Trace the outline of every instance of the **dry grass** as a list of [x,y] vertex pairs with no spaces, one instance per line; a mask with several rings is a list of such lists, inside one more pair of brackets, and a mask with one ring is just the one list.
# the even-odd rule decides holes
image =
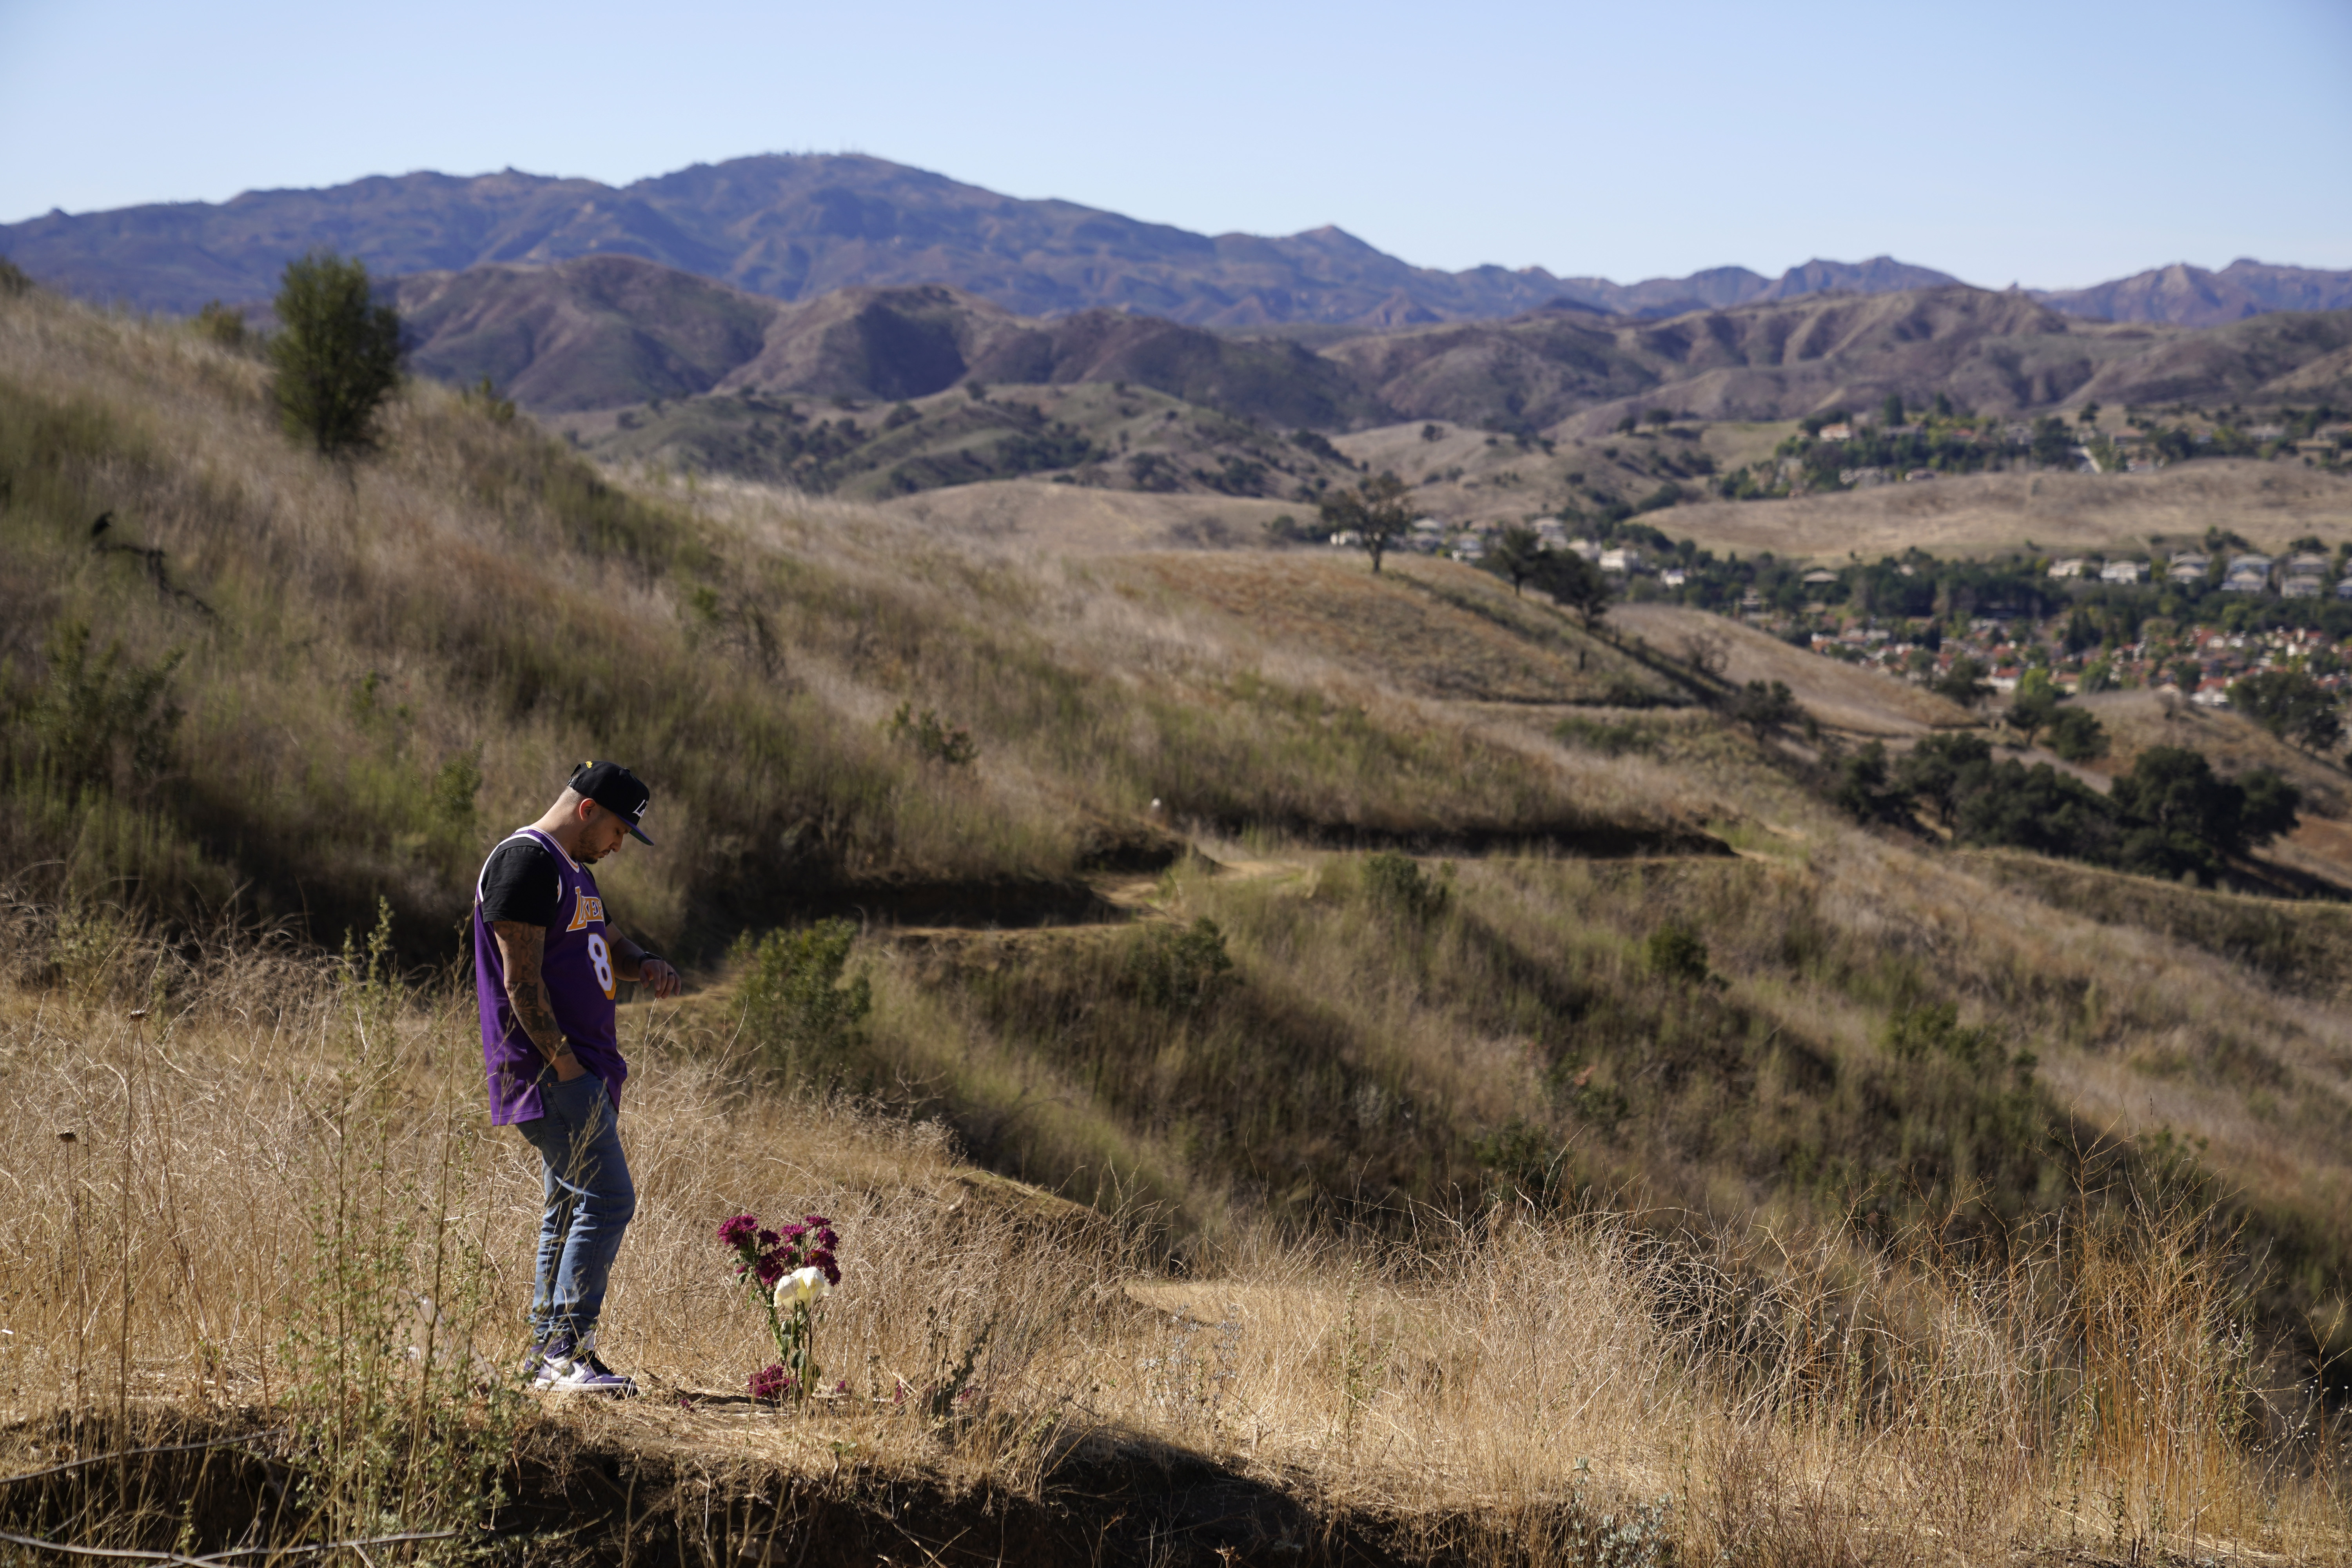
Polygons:
[[1244,498],[1108,490],[1026,479],[1009,479],[959,486],[887,501],[874,509],[885,515],[911,521],[937,537],[996,544],[1012,543],[1071,554],[1186,547],[1255,546],[1265,543],[1266,524],[1286,514],[1303,524],[1312,520],[1313,505]]
[[[2188,1211],[2155,1206],[1999,1252],[1950,1252],[1929,1231],[1868,1243],[1836,1231],[1736,1230],[1660,1242],[1604,1214],[1573,1217],[1508,1202],[1457,1225],[1427,1216],[1405,1233],[1305,1241],[1255,1228],[1188,1279],[1158,1279],[1141,1265],[1131,1226],[978,1178],[930,1125],[776,1093],[725,1056],[646,1047],[623,1115],[641,1204],[616,1275],[604,1346],[658,1395],[630,1405],[524,1409],[470,1373],[426,1384],[422,1365],[507,1366],[518,1352],[537,1175],[520,1142],[482,1126],[467,999],[421,1005],[345,971],[234,944],[178,960],[131,935],[17,905],[10,912],[11,952],[62,961],[60,983],[0,1001],[0,1163],[14,1194],[0,1225],[0,1365],[11,1469],[57,1462],[140,1413],[217,1411],[293,1433],[276,1450],[307,1479],[278,1539],[435,1528],[477,1517],[479,1500],[416,1484],[405,1458],[428,1428],[456,1468],[562,1433],[591,1449],[662,1452],[740,1489],[765,1475],[814,1477],[878,1506],[885,1487],[1053,1496],[1059,1475],[1160,1468],[1180,1454],[1375,1532],[1408,1558],[1537,1563],[1979,1561],[2047,1549],[2344,1561],[2334,1436],[2294,1426],[2303,1407],[2249,1354],[2217,1238]],[[845,1285],[821,1307],[817,1354],[845,1390],[810,1409],[761,1414],[729,1401],[765,1351],[756,1317],[735,1300],[712,1229],[735,1210],[829,1213],[844,1235]],[[171,1539],[169,1498],[146,1516],[81,1517],[90,1542]],[[376,1504],[341,1511],[319,1479],[332,1475]],[[442,1304],[433,1335],[410,1303],[424,1292]]]
[[1673,605],[1628,604],[1612,608],[1610,622],[1619,633],[1637,637],[1672,655],[1681,656],[1694,636],[1720,639],[1724,657],[1723,679],[1734,683],[1778,680],[1787,684],[1805,710],[1822,724],[1853,734],[1877,737],[1916,736],[1930,730],[1973,726],[1978,721],[1956,704],[1906,681],[1814,654],[1724,616]]
[[1943,556],[1980,556],[2027,548],[2053,554],[2113,551],[2146,553],[2150,535],[2195,540],[2210,525],[2241,533],[2260,547],[2276,549],[2305,532],[2340,535],[2352,510],[2352,480],[2289,464],[2204,458],[2146,475],[1990,474],[1945,477],[1931,481],[1769,501],[1710,501],[1683,506],[1654,521],[1676,538],[1691,537],[1706,549],[1841,562],[1849,551],[1869,561],[1916,547]]

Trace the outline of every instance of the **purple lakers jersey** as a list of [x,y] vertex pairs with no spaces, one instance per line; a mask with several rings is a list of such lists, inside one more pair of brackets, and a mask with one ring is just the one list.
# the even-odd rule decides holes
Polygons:
[[[547,931],[542,965],[544,986],[552,1014],[582,1066],[604,1079],[616,1110],[627,1068],[617,1046],[615,1004],[617,978],[595,879],[548,835],[526,827],[509,838],[531,838],[550,852],[562,879],[556,918]],[[552,1068],[513,1016],[499,946],[482,916],[482,879],[478,878],[473,921],[478,1005],[493,1124],[501,1125],[533,1120],[545,1114],[537,1081]]]

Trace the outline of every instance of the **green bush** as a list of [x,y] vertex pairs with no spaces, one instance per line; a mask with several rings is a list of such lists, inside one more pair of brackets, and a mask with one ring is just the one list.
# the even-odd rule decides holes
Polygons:
[[1234,966],[1223,931],[1214,921],[1202,916],[1187,927],[1154,923],[1139,928],[1129,939],[1124,963],[1125,974],[1139,999],[1146,1005],[1171,1012],[1193,1012],[1212,1002],[1228,984]]
[[1710,952],[1693,927],[1680,921],[1670,921],[1653,931],[1645,942],[1645,956],[1652,972],[1668,980],[1695,984],[1704,983],[1710,974]]
[[22,760],[68,791],[94,787],[116,792],[154,782],[170,766],[172,736],[182,716],[169,689],[183,655],[176,649],[151,666],[128,658],[119,639],[93,659],[89,626],[72,622],[58,628],[45,650],[49,667],[47,678],[23,707],[23,734],[31,743],[31,756]]
[[2071,763],[2081,763],[2105,756],[2108,750],[2108,740],[2105,728],[2094,715],[2081,709],[2068,708],[2059,711],[2049,726],[2049,741],[2052,748],[2062,760]]
[[748,965],[740,990],[744,1035],[772,1069],[787,1078],[829,1082],[845,1077],[862,1037],[863,1022],[872,1008],[871,981],[864,971],[844,977],[858,929],[848,920],[832,919],[802,929],[772,931],[755,942],[748,933],[736,942],[730,960]]
[[1886,1039],[1887,1049],[1898,1058],[1911,1062],[1937,1053],[1971,1066],[1999,1058],[1996,1037],[1990,1029],[1962,1027],[1955,1005],[1945,1003],[1901,1009],[1891,1015]]
[[373,302],[365,264],[319,250],[288,264],[274,306],[281,328],[269,341],[268,356],[275,373],[272,392],[288,434],[310,441],[321,454],[337,455],[370,445],[376,412],[398,385],[401,329],[395,310]]
[[1381,852],[1369,857],[1363,867],[1363,883],[1368,900],[1377,909],[1414,921],[1425,921],[1443,911],[1447,900],[1447,890],[1441,881],[1430,877],[1412,858],[1395,852]]

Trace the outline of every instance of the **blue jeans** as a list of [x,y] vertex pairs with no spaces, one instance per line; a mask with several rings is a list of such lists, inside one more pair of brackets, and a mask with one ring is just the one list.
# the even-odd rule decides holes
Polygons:
[[531,1310],[534,1338],[543,1340],[556,1334],[584,1335],[595,1327],[604,1300],[609,1273],[635,1206],[635,1192],[618,1136],[614,1105],[602,1079],[591,1071],[564,1084],[549,1071],[541,1083],[545,1115],[515,1125],[543,1159],[544,1203]]

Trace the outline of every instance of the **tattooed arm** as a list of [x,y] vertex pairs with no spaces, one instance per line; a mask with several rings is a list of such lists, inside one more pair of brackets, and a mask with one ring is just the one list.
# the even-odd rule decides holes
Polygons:
[[525,921],[493,921],[492,932],[499,949],[505,975],[505,989],[516,1020],[556,1071],[559,1081],[569,1082],[585,1072],[561,1030],[547,998],[542,970],[545,929]]
[[676,969],[665,960],[648,952],[607,925],[607,935],[615,962],[615,969],[620,977],[647,986],[657,998],[667,999],[677,994],[681,983]]

